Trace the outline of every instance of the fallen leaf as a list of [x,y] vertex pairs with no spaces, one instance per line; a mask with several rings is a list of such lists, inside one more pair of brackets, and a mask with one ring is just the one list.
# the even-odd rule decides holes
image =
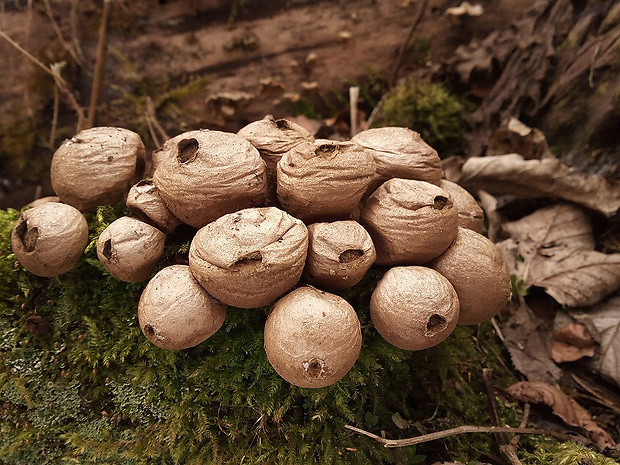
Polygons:
[[548,158],[553,158],[544,135],[539,129],[529,127],[512,116],[508,121],[501,125],[489,140],[486,155],[500,155],[510,153],[519,153],[525,160]]
[[512,153],[501,155],[469,158],[462,167],[462,173],[459,183],[469,190],[484,190],[494,195],[509,194],[530,197],[550,197],[562,199],[577,203],[600,212],[609,217],[620,211],[620,187],[611,183],[601,176],[587,176],[554,158],[547,158],[539,160],[525,160],[521,154]]
[[554,414],[559,417],[568,425],[585,429],[589,434],[593,442],[603,449],[607,447],[613,447],[615,443],[611,436],[602,428],[593,421],[589,412],[575,401],[569,397],[557,387],[545,382],[533,381],[517,382],[507,388],[506,392],[522,402],[543,404],[552,408]]
[[595,353],[595,349],[597,345],[584,325],[577,323],[569,323],[555,330],[551,334],[552,341],[551,352],[552,359],[557,363],[576,361],[584,357],[592,357]]
[[[527,287],[537,286],[542,288],[562,306],[575,307],[590,306],[597,303],[620,287],[620,254],[606,254],[593,250],[595,246],[589,216],[582,209],[570,204],[556,204],[556,205],[538,210],[522,219],[504,224],[502,229],[510,235],[517,245],[517,259],[514,263],[514,274],[524,281]],[[512,249],[504,247],[499,248],[504,251]]]
[[594,358],[590,364],[591,368],[620,387],[620,296],[615,296],[591,308],[571,309],[567,310],[570,316],[586,326],[589,332],[592,336],[599,344],[599,349],[596,353]]
[[501,227],[504,221],[500,213],[497,211],[498,207],[498,203],[496,198],[484,190],[478,191],[479,202],[485,214],[488,224],[487,231],[487,235],[490,240],[495,243],[497,241]]
[[399,412],[397,412],[393,414],[391,418],[394,424],[400,429],[406,429],[411,425],[411,421],[410,421],[403,419]]

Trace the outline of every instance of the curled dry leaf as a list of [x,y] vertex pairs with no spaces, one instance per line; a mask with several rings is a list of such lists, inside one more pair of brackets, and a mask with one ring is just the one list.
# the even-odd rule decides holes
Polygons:
[[470,190],[483,189],[494,195],[505,194],[520,195],[530,197],[554,197],[577,203],[600,212],[609,217],[620,211],[620,188],[600,176],[587,176],[554,158],[548,158],[540,160],[526,160],[519,154],[513,153],[502,155],[469,158],[463,166],[459,184]]
[[506,389],[506,392],[522,402],[535,403],[541,403],[551,407],[554,413],[559,417],[568,425],[585,429],[589,434],[592,441],[602,448],[610,447],[616,444],[610,435],[593,421],[588,411],[568,396],[558,388],[548,383],[537,381],[527,381],[513,384]]
[[577,323],[569,323],[555,330],[551,334],[552,339],[551,354],[553,360],[557,363],[576,361],[584,357],[592,357],[595,353],[596,343],[590,335],[585,325]]
[[[512,237],[511,241],[516,247],[499,247],[503,250],[512,249],[522,260],[514,260],[514,274],[528,286],[537,286],[545,289],[547,293],[563,306],[577,307],[594,305],[620,287],[620,254],[605,254],[594,250],[594,243],[590,221],[587,213],[578,207],[570,204],[558,204],[553,206],[541,209],[517,221],[507,223],[502,227]],[[513,261],[507,256],[507,262]]]

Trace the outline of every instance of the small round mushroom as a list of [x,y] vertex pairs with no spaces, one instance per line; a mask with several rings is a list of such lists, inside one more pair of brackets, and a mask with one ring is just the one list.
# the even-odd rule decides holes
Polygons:
[[93,211],[100,205],[124,202],[129,188],[142,177],[145,163],[145,147],[139,135],[127,129],[112,127],[96,127],[81,131],[72,138],[64,141],[54,154],[51,163],[51,181],[53,189],[62,202],[73,206],[82,211]]
[[392,178],[398,178],[419,180],[438,185],[442,177],[442,170],[441,161],[436,151],[422,140],[420,134],[408,128],[400,127],[384,127],[369,129],[361,132],[354,136],[351,141],[363,147],[373,155],[376,166],[376,173],[369,187],[368,194],[370,194],[384,182]]
[[29,208],[33,208],[40,205],[51,202],[60,203],[60,198],[56,196],[47,196],[45,197],[39,198],[31,202],[24,207],[24,208],[28,209]]
[[147,221],[166,233],[170,233],[178,226],[182,223],[169,209],[161,198],[157,189],[152,180],[146,179],[140,181],[131,188],[127,197],[126,203],[127,207],[143,216]]
[[469,192],[459,185],[443,178],[438,186],[451,194],[458,209],[459,226],[470,229],[479,233],[483,233],[484,217],[484,212],[476,200]]
[[97,254],[100,261],[112,276],[122,281],[131,283],[143,281],[149,277],[154,266],[162,257],[164,252],[165,234],[156,228],[135,218],[127,217],[121,217],[110,224],[100,235],[97,242]]
[[328,223],[315,223],[308,226],[309,244],[304,276],[309,283],[329,290],[341,290],[350,288],[359,283],[376,259],[375,247],[369,234],[357,221],[348,220]]
[[287,212],[307,223],[345,219],[357,208],[376,169],[372,156],[358,145],[348,142],[341,142],[325,140],[318,140],[313,144],[300,144],[283,155],[277,166],[277,193],[279,202]]
[[472,230],[460,227],[456,238],[450,247],[439,257],[427,264],[448,279],[455,289],[460,301],[460,314],[458,323],[462,325],[474,325],[490,319],[502,309],[511,297],[511,291],[510,272],[500,252],[491,241],[482,235]]
[[360,353],[362,340],[360,322],[353,308],[341,297],[310,287],[302,287],[294,290],[278,301],[269,315],[265,324],[264,345],[269,362],[279,375],[296,386],[308,388],[321,388],[332,384],[344,377],[354,365]]
[[294,287],[302,274],[308,246],[308,234],[306,226],[299,220],[275,207],[246,209],[224,216],[200,229],[191,242],[189,253],[189,264],[192,272],[197,280],[212,296],[229,305],[241,308],[255,308],[270,304],[283,294]]
[[16,257],[26,270],[38,276],[47,277],[54,277],[69,271],[79,260],[88,242],[88,225],[83,215],[75,208],[69,205],[53,202],[48,202],[25,210],[20,216],[12,232],[11,241],[13,251]]
[[448,337],[456,327],[459,313],[459,301],[456,292],[448,280],[439,273],[429,268],[417,266],[397,267],[389,269],[379,282],[372,295],[370,304],[371,318],[376,329],[386,341],[401,349],[408,350],[421,350],[434,346]]
[[423,181],[395,178],[387,181],[369,197],[362,208],[360,222],[371,235],[377,252],[377,265],[421,265],[439,256],[452,242],[456,236],[458,228],[458,211],[450,194],[437,186]]
[[167,141],[162,148],[153,153],[155,169],[153,176],[153,181],[165,203],[175,216],[188,225],[199,228],[226,214],[250,207],[262,206],[265,202],[267,185],[264,162],[256,149],[247,140],[233,133],[205,130],[196,130],[181,134]]
[[162,269],[150,280],[142,293],[138,307],[138,315],[140,327],[147,338],[154,344],[164,349],[177,350],[193,347],[199,344],[214,334],[222,325],[225,320],[227,310],[226,306],[209,295],[196,281],[186,265],[173,265]]
[[277,205],[277,200],[276,188],[277,186],[277,165],[283,154],[292,149],[301,143],[314,143],[314,137],[307,130],[295,123],[286,119],[276,119],[272,116],[267,116],[261,120],[253,122],[239,130],[237,134],[247,140],[258,150],[266,165],[267,181],[268,186],[267,191],[267,205]]

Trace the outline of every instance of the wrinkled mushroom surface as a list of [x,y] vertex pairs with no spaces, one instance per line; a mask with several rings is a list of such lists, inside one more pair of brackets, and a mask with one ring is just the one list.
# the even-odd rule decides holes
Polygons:
[[265,164],[258,152],[247,140],[233,133],[207,130],[196,130],[181,134],[169,140],[157,151],[153,153],[155,169],[153,179],[161,197],[174,215],[186,224],[199,228],[223,215],[245,208],[264,205],[267,187]]
[[346,375],[355,363],[360,353],[362,339],[360,322],[353,308],[341,297],[310,287],[301,287],[289,293],[277,302],[268,317],[265,326],[264,345],[269,361],[277,373],[289,382],[297,386],[311,388],[321,388],[334,383]]
[[53,189],[62,202],[73,206],[82,211],[92,211],[101,205],[124,202],[130,187],[142,177],[145,163],[145,147],[139,135],[127,129],[112,127],[95,127],[80,132],[72,138],[64,141],[54,154],[51,163],[51,181]]
[[469,192],[459,185],[443,178],[438,186],[451,194],[458,209],[459,222],[459,226],[470,229],[479,233],[483,233],[484,216],[484,212],[476,200]]
[[121,217],[110,224],[100,235],[97,242],[97,254],[100,261],[111,275],[124,282],[138,282],[147,279],[155,265],[163,255],[165,239],[165,234],[156,228],[135,218],[127,217]]
[[83,215],[75,208],[69,205],[53,202],[49,202],[26,210],[21,214],[12,232],[11,240],[13,252],[25,269],[38,276],[47,277],[54,277],[69,271],[77,262],[83,253],[88,241],[88,225]]
[[279,202],[287,212],[307,223],[345,219],[356,209],[375,171],[375,167],[372,155],[357,145],[349,142],[340,142],[324,140],[318,140],[313,144],[300,144],[283,155],[277,167],[277,193]]
[[482,235],[472,230],[460,227],[456,238],[450,247],[439,257],[428,264],[449,280],[457,292],[461,306],[459,324],[466,325],[474,325],[490,319],[502,309],[511,297],[511,291],[510,272],[500,252],[491,241]]
[[400,179],[396,178],[387,181],[369,197],[362,208],[360,222],[371,235],[377,252],[377,263],[383,265],[420,265],[440,255],[452,242],[456,236],[458,228],[458,211],[450,194],[437,186],[423,181]]
[[382,337],[395,346],[405,350],[422,350],[438,344],[450,335],[456,326],[459,313],[459,301],[456,292],[448,280],[439,273],[429,268],[417,266],[395,267],[388,270],[379,282],[372,295],[370,304],[371,318],[375,327]]
[[191,242],[189,254],[189,264],[193,274],[198,281],[212,296],[229,305],[242,308],[254,308],[268,305],[296,285],[302,273],[307,252],[308,240],[307,228],[302,222],[276,207],[246,209],[224,216],[200,229]]
[[441,161],[436,150],[424,142],[419,133],[408,128],[398,127],[384,127],[382,128],[374,128],[363,131],[354,136],[351,141],[365,148],[373,155],[376,165],[376,173],[369,188],[369,194],[387,180],[393,178],[414,179],[428,182],[438,185],[442,177]]
[[140,327],[147,338],[154,344],[165,349],[176,350],[188,348],[198,345],[216,332],[222,325],[225,319],[227,307],[209,295],[196,281],[186,265],[172,265],[161,270],[150,280],[142,293],[138,307],[138,315]]
[[182,223],[170,210],[161,198],[158,190],[151,180],[141,180],[130,189],[126,202],[127,207],[143,216],[146,221],[166,233],[173,231],[178,226]]
[[376,252],[371,238],[367,231],[356,221],[348,220],[328,223],[315,223],[308,226],[309,244],[304,276],[308,282],[321,288],[339,290],[350,288],[360,282],[376,258]]

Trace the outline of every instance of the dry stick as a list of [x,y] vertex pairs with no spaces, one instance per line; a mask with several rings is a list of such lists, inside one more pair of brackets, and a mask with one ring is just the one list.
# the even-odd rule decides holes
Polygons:
[[69,20],[71,33],[71,39],[73,44],[73,48],[75,52],[82,62],[85,62],[84,57],[79,38],[79,32],[78,23],[79,21],[77,9],[80,0],[71,0],[71,7],[69,16]]
[[367,431],[348,425],[344,427],[355,432],[369,437],[381,443],[387,448],[404,447],[432,441],[462,434],[475,433],[512,433],[542,435],[548,435],[563,441],[572,441],[571,437],[567,435],[548,430],[527,428],[499,427],[470,426],[468,425],[405,439],[395,440],[385,439]]
[[[524,406],[524,410],[522,420],[519,427],[521,428],[525,428],[527,424],[529,417],[531,407],[529,403],[525,403]],[[520,438],[520,434],[516,434],[512,439],[510,442],[511,445],[516,448]]]
[[105,64],[107,44],[107,26],[111,5],[111,0],[104,0],[100,26],[94,73],[93,86],[91,92],[88,116],[87,124],[87,128],[93,127],[95,123],[96,113],[97,108],[101,92]]
[[389,82],[388,83],[388,88],[392,88],[395,84],[397,79],[398,73],[410,42],[417,27],[421,20],[429,0],[424,0],[413,23],[411,27],[407,38],[401,47]]
[[[150,119],[150,122],[153,124],[154,128],[159,134],[163,141],[164,142],[171,138],[170,137],[165,130],[161,125],[157,119],[155,105],[151,97],[146,97],[146,110],[147,120]],[[159,146],[159,144],[156,145]]]
[[356,135],[358,131],[358,110],[359,90],[359,86],[350,86],[349,89],[350,113],[350,138]]
[[50,132],[49,149],[54,150],[57,126],[59,111],[59,86],[55,84],[54,89],[53,114],[51,128]]
[[66,51],[70,54],[73,59],[82,69],[83,67],[83,61],[79,55],[75,51],[74,47],[65,40],[61,30],[53,14],[51,6],[49,0],[44,0],[44,11],[50,21],[58,39],[61,44]]

